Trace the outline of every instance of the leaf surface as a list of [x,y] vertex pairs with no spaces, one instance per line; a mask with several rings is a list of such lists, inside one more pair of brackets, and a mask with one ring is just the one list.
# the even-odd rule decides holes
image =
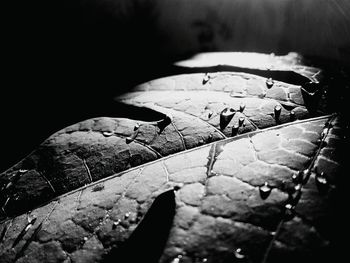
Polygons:
[[[341,117],[329,110],[322,86],[317,86],[312,92],[301,86],[268,79],[251,74],[235,72],[215,72],[177,75],[150,81],[117,98],[117,102],[128,109],[151,114],[150,118],[135,114],[132,119],[104,117],[86,120],[55,133],[26,158],[0,176],[2,216],[3,220],[0,224],[0,257],[7,262],[102,262],[116,251],[123,250],[124,244],[141,244],[127,241],[139,226],[152,226],[156,229],[137,230],[139,240],[146,240],[141,233],[157,233],[157,225],[161,221],[153,213],[159,209],[150,208],[159,195],[174,188],[176,200],[174,219],[167,218],[173,213],[158,213],[168,223],[161,229],[169,234],[164,250],[149,244],[149,250],[162,251],[158,262],[225,262],[239,260],[245,262],[279,262],[287,255],[291,260],[320,259],[329,254],[330,245],[334,238],[330,224],[335,220],[331,209],[342,172],[340,153],[344,140],[344,125]],[[153,218],[150,222],[141,224],[148,218]],[[146,215],[149,208],[153,215]]]

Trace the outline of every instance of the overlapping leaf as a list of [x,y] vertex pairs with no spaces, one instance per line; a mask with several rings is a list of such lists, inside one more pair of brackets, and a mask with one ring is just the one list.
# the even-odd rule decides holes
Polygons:
[[[343,130],[338,117],[327,115],[327,102],[322,85],[314,86],[315,90],[245,73],[218,72],[179,75],[151,81],[118,98],[117,102],[139,112],[152,113],[153,118],[98,118],[87,120],[57,132],[25,159],[1,175],[1,203],[3,220],[0,227],[0,257],[7,262],[35,262],[39,261],[68,262],[99,262],[107,259],[112,250],[121,248],[142,219],[157,196],[168,189],[176,189],[176,212],[169,238],[159,262],[224,262],[238,260],[249,262],[279,262],[282,256],[293,254],[293,259],[308,258],[312,253],[323,250],[325,255],[332,239],[328,223],[332,220],[329,209],[341,170],[339,154]],[[275,68],[284,68],[285,63],[297,68],[293,61],[286,60]],[[303,74],[311,80],[316,81],[316,75]],[[28,212],[16,217],[10,217],[24,212]]]
[[[136,108],[143,108],[155,113],[159,120],[151,122],[120,118],[97,118],[88,120],[69,127],[53,135],[28,157],[1,175],[3,216],[19,213],[44,202],[58,195],[77,188],[81,186],[164,156],[239,134],[313,116],[322,113],[323,109],[317,105],[324,105],[324,98],[308,94],[302,87],[277,81],[269,83],[267,79],[253,75],[241,73],[216,73],[209,76],[205,74],[194,74],[182,75],[155,80],[140,86],[119,98],[118,101]],[[207,76],[209,81],[204,81]]]

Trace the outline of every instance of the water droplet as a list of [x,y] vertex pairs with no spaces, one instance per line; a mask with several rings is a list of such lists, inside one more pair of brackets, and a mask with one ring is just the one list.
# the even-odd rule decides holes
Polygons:
[[121,222],[121,221],[119,218],[118,220],[113,222],[112,229],[115,229]]
[[228,124],[231,120],[235,114],[235,110],[231,108],[225,108],[220,114],[220,129],[223,130]]
[[83,238],[85,242],[88,240],[88,237],[85,237]]
[[20,168],[19,173],[23,173],[21,174],[28,172],[28,170],[26,169],[21,169]]
[[32,215],[28,215],[27,220],[28,223],[30,224],[34,224],[36,220],[37,219],[35,215],[31,216]]
[[182,255],[179,255],[170,262],[172,263],[179,263],[182,257]]
[[237,125],[235,125],[232,127],[232,131],[231,136],[236,136],[238,133],[239,129],[239,125],[235,124]]
[[235,114],[235,110],[231,108],[226,108],[221,112],[221,116],[233,116]]
[[203,263],[208,261],[207,258],[203,258],[202,261]]
[[285,207],[285,220],[289,220],[293,218],[294,218],[295,214],[295,208],[294,206],[290,204],[286,204]]
[[104,131],[103,134],[105,137],[109,137],[113,135],[114,133],[110,131]]
[[24,231],[26,232],[34,225],[35,221],[30,223],[25,227],[25,230]]
[[317,173],[315,177],[316,185],[320,193],[323,194],[327,192],[328,192],[329,187],[329,183],[326,176],[325,177],[324,173]]
[[234,255],[236,259],[244,259],[245,257],[246,256],[242,253],[242,249],[241,248],[237,248],[234,252]]
[[272,190],[272,189],[268,184],[268,182],[265,182],[264,185],[260,186],[259,188],[260,196],[263,200],[267,199],[270,194]]
[[130,217],[131,213],[129,212],[127,212],[124,216],[125,219],[128,219]]
[[301,190],[302,188],[302,184],[298,184],[294,186],[294,190],[297,191]]
[[322,185],[326,185],[328,183],[326,178],[324,177],[317,176],[316,179],[317,177],[317,183],[318,183]]
[[268,78],[266,81],[266,85],[268,89],[272,88],[272,87],[274,84],[274,82],[272,78]]
[[245,118],[244,117],[240,117],[239,120],[239,126],[242,126],[245,120]]
[[30,228],[34,225],[36,220],[36,216],[35,215],[33,216],[28,215],[27,219],[28,223],[24,231],[26,231],[26,233],[29,229]]
[[289,210],[293,209],[293,206],[290,204],[286,204],[285,207],[285,209]]
[[301,181],[302,183],[303,176],[303,172],[298,171],[300,172],[296,173],[295,172],[292,176],[292,181],[296,184],[300,183]]
[[202,84],[205,85],[210,79],[210,77],[209,73],[205,73],[204,78],[203,76]]
[[243,112],[246,106],[243,102],[242,104],[241,102],[239,111],[242,112]]
[[291,111],[290,114],[290,120],[292,121],[296,120],[296,116],[294,111]]
[[276,105],[274,108],[274,115],[276,120],[279,119],[281,113],[282,107],[280,105]]

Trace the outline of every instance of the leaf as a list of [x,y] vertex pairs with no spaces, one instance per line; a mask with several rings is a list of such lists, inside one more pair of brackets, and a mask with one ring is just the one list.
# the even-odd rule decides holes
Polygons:
[[[67,260],[87,262],[100,262],[113,250],[122,248],[142,220],[156,197],[165,191],[176,188],[176,213],[166,246],[159,261],[220,262],[239,260],[251,262],[277,261],[293,252],[296,260],[320,250],[327,251],[332,240],[329,222],[333,220],[329,211],[341,170],[339,152],[344,129],[340,117],[327,114],[326,98],[317,95],[322,86],[317,86],[313,93],[300,86],[274,81],[272,87],[266,83],[268,79],[245,73],[220,72],[207,74],[187,74],[158,79],[137,87],[116,100],[128,109],[152,113],[152,119],[135,115],[135,119],[117,118],[95,118],[73,125],[54,134],[29,156],[1,175],[2,187],[2,208],[6,218],[0,225],[1,240],[0,257],[10,262],[16,260]],[[28,225],[28,218],[37,218],[28,231],[23,231]],[[145,251],[135,246],[135,251]],[[153,232],[157,236],[157,225]]]
[[[135,108],[136,117],[145,119],[146,121],[122,118],[98,118],[90,119],[63,129],[50,137],[35,151],[22,161],[1,175],[3,188],[10,184],[4,197],[4,202],[9,198],[5,208],[5,215],[13,216],[46,202],[56,196],[111,175],[174,153],[240,134],[273,126],[279,124],[323,114],[323,109],[315,110],[315,106],[327,104],[321,96],[307,94],[302,87],[281,82],[275,80],[272,86],[267,86],[265,78],[249,74],[224,72],[210,75],[210,81],[203,85],[202,80],[205,74],[188,74],[158,79],[137,87],[132,91],[116,99],[125,106],[127,112]],[[233,114],[231,118],[224,121],[221,112],[229,108]],[[144,112],[153,116],[141,116],[140,112]]]
[[310,62],[297,53],[291,52],[283,56],[277,56],[274,54],[250,53],[244,52],[207,52],[197,54],[189,59],[177,62],[174,65],[180,68],[198,72],[215,70],[216,71],[234,71],[251,73],[271,78],[288,81],[289,82],[296,82],[299,84],[303,84],[307,82],[313,82],[317,83],[323,80],[323,73],[321,69],[308,65]]
[[[329,146],[322,148],[318,140],[324,136],[325,141],[337,140],[338,121],[332,119],[330,123],[333,127],[324,134],[325,126],[331,117],[322,117],[311,120],[300,121],[227,139],[191,150],[185,151],[129,170],[122,174],[117,174],[99,183],[105,187],[100,191],[93,191],[94,183],[60,197],[55,201],[31,211],[29,216],[38,218],[33,227],[42,222],[41,230],[36,239],[39,243],[27,249],[27,257],[32,258],[47,244],[69,251],[71,258],[86,257],[91,253],[98,258],[112,247],[123,243],[130,235],[157,195],[175,186],[182,186],[177,193],[177,203],[176,214],[171,232],[161,262],[167,262],[180,254],[194,260],[198,258],[206,258],[213,262],[234,256],[232,250],[240,248],[243,252],[245,257],[254,262],[261,260],[270,242],[304,253],[309,247],[309,238],[314,238],[318,248],[327,246],[327,239],[319,233],[329,226],[324,225],[315,229],[317,221],[327,210],[318,204],[327,204],[337,172],[327,174],[331,191],[321,196],[313,196],[316,189],[313,181],[324,160],[338,168],[338,163],[327,154]],[[292,176],[306,169],[313,171],[308,182],[301,187],[306,194],[294,203],[293,195],[294,187]],[[11,256],[6,250],[21,231],[21,225],[25,226],[27,216],[21,216],[16,218],[10,231],[5,235],[3,246],[6,256]],[[259,189],[266,181],[273,190],[265,201],[260,196]],[[286,217],[286,206],[291,203],[298,213],[294,218]],[[99,244],[95,250],[88,250],[89,242]],[[317,209],[317,219],[314,219],[310,209]],[[276,234],[272,234],[280,223],[282,227]],[[305,239],[305,244],[298,244],[299,237]],[[272,246],[272,251],[279,250],[279,247]]]

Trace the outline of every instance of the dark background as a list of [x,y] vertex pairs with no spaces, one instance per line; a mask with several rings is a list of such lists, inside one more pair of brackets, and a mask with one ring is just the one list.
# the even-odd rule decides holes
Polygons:
[[1,152],[0,171],[7,169],[26,155],[51,134],[68,125],[95,116],[118,116],[120,113],[112,101],[113,96],[126,91],[136,84],[157,77],[173,73],[169,66],[175,61],[203,51],[252,51],[281,54],[292,51],[333,60],[339,63],[347,63],[350,56],[350,5],[348,0],[311,0],[306,1],[296,0],[214,0],[210,1],[198,0],[78,0],[28,1],[20,0],[5,3],[1,9],[3,23],[2,38],[2,81],[0,99],[1,110],[0,139]]

